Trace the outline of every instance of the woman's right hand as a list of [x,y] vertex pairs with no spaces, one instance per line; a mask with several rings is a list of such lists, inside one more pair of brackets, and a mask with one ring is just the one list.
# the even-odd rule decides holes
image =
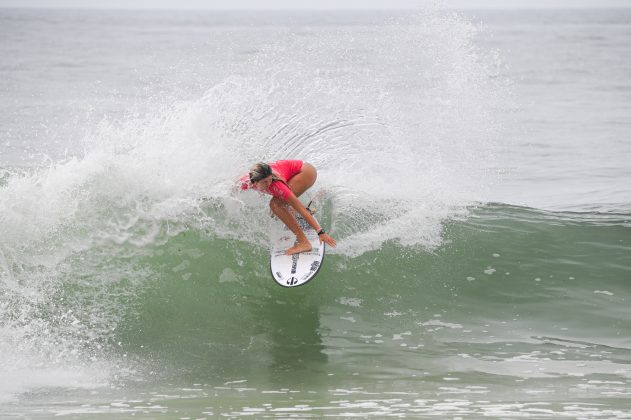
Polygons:
[[328,245],[332,247],[336,247],[336,241],[330,236],[326,233],[321,233],[323,234],[319,235],[320,243],[324,242]]

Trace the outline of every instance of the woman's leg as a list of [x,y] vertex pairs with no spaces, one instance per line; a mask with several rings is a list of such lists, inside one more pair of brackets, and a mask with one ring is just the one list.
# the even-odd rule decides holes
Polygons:
[[289,180],[288,184],[291,189],[297,197],[301,196],[302,194],[312,186],[313,186],[317,178],[317,172],[314,166],[304,161],[301,171]]
[[311,244],[303,231],[300,227],[295,217],[290,212],[287,203],[281,199],[275,197],[270,200],[270,207],[272,211],[296,236],[297,243],[292,247],[287,250],[286,254],[291,255],[296,253],[310,251],[312,248]]
[[[285,201],[274,197],[270,202],[270,207],[273,213],[296,235],[297,241],[296,245],[288,249],[287,254],[289,255],[301,252],[310,251],[312,247],[309,241],[293,215],[291,214]],[[315,183],[317,176],[317,172],[314,166],[304,161],[301,171],[289,180],[288,184],[294,194],[298,197],[301,195]]]

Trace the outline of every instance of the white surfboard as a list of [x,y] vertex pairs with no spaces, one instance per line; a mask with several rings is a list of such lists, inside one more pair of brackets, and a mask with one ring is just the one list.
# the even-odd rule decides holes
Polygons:
[[297,287],[305,284],[315,277],[321,267],[325,253],[325,244],[320,242],[316,231],[300,216],[296,214],[296,219],[308,238],[312,245],[312,250],[289,256],[284,253],[295,244],[295,235],[280,220],[276,219],[272,220],[271,239],[271,247],[270,264],[272,276],[277,283],[284,287]]

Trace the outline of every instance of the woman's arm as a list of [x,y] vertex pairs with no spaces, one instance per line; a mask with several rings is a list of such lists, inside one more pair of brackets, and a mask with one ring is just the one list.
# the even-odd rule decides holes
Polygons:
[[[322,229],[318,223],[315,219],[298,198],[292,193],[287,196],[286,200],[318,233]],[[318,236],[321,242],[323,241],[332,247],[336,247],[336,241],[326,233],[324,233]]]

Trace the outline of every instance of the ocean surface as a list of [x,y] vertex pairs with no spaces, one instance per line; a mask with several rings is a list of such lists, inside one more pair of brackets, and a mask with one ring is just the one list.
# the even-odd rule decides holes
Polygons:
[[[0,9],[0,418],[284,418],[357,417],[630,419],[631,403],[631,10],[344,12],[77,11]],[[269,274],[269,212],[266,196],[235,190],[235,181],[253,162],[298,157],[318,167],[318,181],[306,199],[316,198],[319,221],[337,239],[316,279],[300,289],[285,289],[275,285]]]

